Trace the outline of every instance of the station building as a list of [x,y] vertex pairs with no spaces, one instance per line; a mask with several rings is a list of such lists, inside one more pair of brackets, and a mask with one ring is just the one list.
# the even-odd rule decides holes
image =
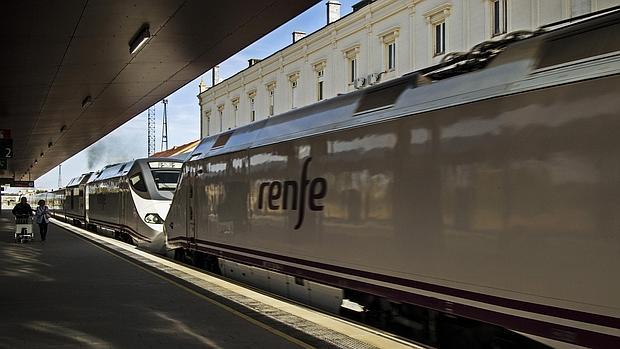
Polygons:
[[201,137],[217,134],[243,125],[375,84],[439,63],[447,53],[465,51],[484,41],[499,38],[508,33],[521,30],[535,30],[544,25],[596,11],[620,4],[619,0],[376,0],[363,0],[353,6],[353,12],[340,19],[340,2],[331,0],[327,4],[327,25],[309,35],[298,32],[292,33],[292,44],[261,60],[251,59],[247,68],[220,83],[214,78],[215,84],[208,88],[204,83],[200,83]]

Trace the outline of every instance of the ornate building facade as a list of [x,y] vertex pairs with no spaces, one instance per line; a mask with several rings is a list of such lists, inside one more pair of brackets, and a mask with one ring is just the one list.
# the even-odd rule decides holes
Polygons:
[[619,0],[364,0],[353,6],[353,12],[339,19],[339,1],[326,1],[328,25],[307,36],[297,32],[293,33],[293,43],[262,60],[250,60],[248,67],[231,77],[208,88],[201,82],[199,98],[201,113],[201,137],[213,135],[262,119],[384,81],[436,64],[449,52],[467,51],[478,43],[496,38],[517,30],[535,30],[541,26],[620,4]]

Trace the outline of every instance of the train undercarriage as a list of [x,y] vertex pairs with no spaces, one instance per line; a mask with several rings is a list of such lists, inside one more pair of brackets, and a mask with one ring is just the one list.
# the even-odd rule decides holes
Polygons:
[[[464,348],[475,349],[544,349],[549,347],[523,335],[496,325],[486,323],[411,304],[395,301],[368,293],[350,289],[342,289],[301,278],[221,258],[215,255],[188,249],[180,248],[174,250],[171,256],[176,260],[253,287],[287,299],[296,301],[312,307],[377,329],[432,348],[460,349]],[[338,299],[339,305],[334,307],[332,302],[323,300],[319,301],[312,297],[299,297],[299,292],[290,292],[299,286],[314,290],[317,294],[331,296]],[[279,286],[274,288],[274,280],[283,280]],[[248,275],[263,275],[263,280],[257,277],[252,277]]]

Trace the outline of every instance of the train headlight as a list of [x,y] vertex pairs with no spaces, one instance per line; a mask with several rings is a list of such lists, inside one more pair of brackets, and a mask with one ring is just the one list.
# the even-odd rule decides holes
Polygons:
[[156,213],[149,213],[145,216],[144,220],[146,223],[153,224],[162,224],[164,223],[161,217]]

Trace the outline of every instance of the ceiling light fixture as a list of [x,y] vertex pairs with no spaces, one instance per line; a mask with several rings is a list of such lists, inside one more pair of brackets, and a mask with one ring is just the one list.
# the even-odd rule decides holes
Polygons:
[[43,157],[44,153],[42,151],[40,154],[40,157]]
[[48,148],[51,148],[53,144],[54,143],[50,142],[48,144]]
[[90,95],[89,95],[85,97],[82,102],[82,109],[84,109],[91,105],[92,103],[92,99]]
[[148,24],[144,24],[139,31],[131,40],[129,43],[129,50],[130,54],[134,53],[141,47],[150,39],[150,35],[149,28]]

